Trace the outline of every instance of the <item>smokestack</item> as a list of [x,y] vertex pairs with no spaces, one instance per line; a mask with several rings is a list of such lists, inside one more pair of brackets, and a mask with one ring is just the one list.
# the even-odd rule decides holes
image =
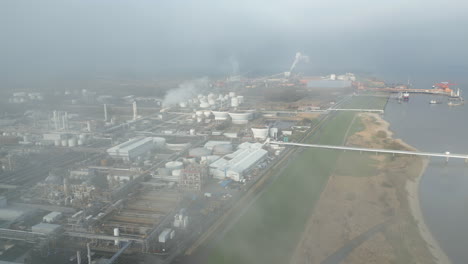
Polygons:
[[81,264],[81,252],[79,251],[77,251],[77,264]]
[[87,251],[88,263],[91,264],[92,262],[91,256],[90,243],[85,244],[87,245]]
[[133,103],[133,120],[136,120],[137,118],[137,104],[135,100]]
[[69,129],[69,125],[68,112],[65,112],[64,117],[65,122],[64,129],[67,130]]
[[62,129],[65,130],[66,128],[66,118],[65,120],[66,116],[65,115],[61,115],[62,123]]
[[108,105],[104,104],[104,121],[107,122],[108,121],[108,117],[107,106]]
[[55,131],[56,130],[60,129],[57,127],[59,126],[58,123],[58,115],[57,111],[54,110],[53,113],[53,117]]

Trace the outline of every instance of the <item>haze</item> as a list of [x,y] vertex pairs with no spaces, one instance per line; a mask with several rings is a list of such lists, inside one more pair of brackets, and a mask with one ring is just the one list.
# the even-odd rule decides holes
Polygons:
[[236,63],[241,72],[275,72],[287,70],[297,50],[309,55],[311,62],[298,70],[314,73],[326,72],[330,70],[378,72],[382,74],[405,74],[409,71],[425,73],[432,71],[464,73],[467,69],[468,53],[465,48],[468,38],[463,32],[468,24],[468,19],[465,13],[468,4],[460,1],[372,1],[368,0],[350,1],[257,1],[127,1],[20,1],[16,0],[0,2],[0,29],[1,35],[0,64],[0,79],[4,87],[13,87],[25,85],[41,80],[96,77],[101,75],[114,76],[148,76],[168,74],[229,74]]

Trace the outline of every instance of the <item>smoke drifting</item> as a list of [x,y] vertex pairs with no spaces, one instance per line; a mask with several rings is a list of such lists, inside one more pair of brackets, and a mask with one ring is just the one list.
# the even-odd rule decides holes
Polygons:
[[295,58],[295,59],[289,71],[290,72],[292,72],[295,67],[296,67],[297,63],[301,62],[305,62],[308,63],[309,61],[309,57],[306,55],[302,54],[299,52],[297,52]]
[[209,80],[206,76],[202,78],[185,82],[179,85],[179,87],[168,91],[163,101],[163,106],[171,106],[183,101],[186,101],[200,93],[202,93],[210,88],[209,84]]
[[232,55],[232,56],[229,57],[229,62],[231,66],[231,71],[232,69],[231,75],[238,75],[239,73],[239,63],[236,57]]

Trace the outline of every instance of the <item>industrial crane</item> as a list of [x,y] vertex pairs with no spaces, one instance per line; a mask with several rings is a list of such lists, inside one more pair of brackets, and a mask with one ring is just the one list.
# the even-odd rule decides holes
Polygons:
[[448,82],[439,82],[441,83],[437,83],[433,85],[433,88],[438,89],[444,90],[443,91],[448,93],[452,93],[454,91],[449,87],[455,85],[456,85],[456,84]]
[[456,85],[458,85],[453,83],[447,82],[439,82],[441,83],[437,83],[433,85],[433,88],[444,89],[450,89],[450,86]]

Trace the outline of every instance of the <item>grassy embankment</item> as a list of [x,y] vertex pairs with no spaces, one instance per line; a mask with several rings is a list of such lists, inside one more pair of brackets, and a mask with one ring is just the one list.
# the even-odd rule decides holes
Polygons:
[[[221,244],[215,248],[209,259],[209,263],[287,263],[297,244],[306,223],[323,188],[334,168],[340,152],[331,150],[305,149],[302,153],[292,160],[277,179],[268,187],[226,235]],[[346,133],[356,113],[342,112],[327,122],[308,142],[324,144],[341,144]]]

